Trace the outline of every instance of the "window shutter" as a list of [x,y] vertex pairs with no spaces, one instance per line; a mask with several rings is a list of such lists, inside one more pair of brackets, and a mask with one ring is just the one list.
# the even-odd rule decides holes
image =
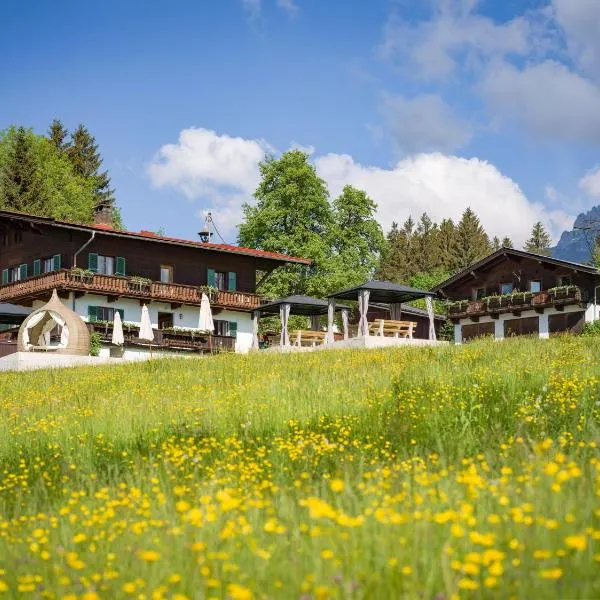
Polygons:
[[117,311],[120,315],[122,323],[123,321],[124,323],[124,309],[117,309]]
[[57,254],[53,256],[53,270],[58,272],[61,268],[61,254]]
[[95,306],[88,306],[88,321],[91,322],[97,321],[97,307]]
[[8,269],[4,269],[3,271],[2,269],[2,284],[8,284],[9,282],[9,271]]
[[94,253],[89,253],[88,269],[96,274],[98,270],[98,254]]
[[122,276],[126,275],[126,261],[124,257],[116,257],[116,268],[115,275]]
[[237,326],[238,326],[237,322],[229,322],[229,336],[236,338],[237,338]]
[[233,272],[229,272],[228,275],[228,290],[231,291],[236,291],[237,287],[237,273]]
[[214,287],[215,287],[216,283],[216,279],[215,270],[210,268],[207,271],[207,285]]
[[28,268],[27,264],[22,264],[19,266],[20,280],[23,280],[27,278],[28,274]]
[[35,259],[33,262],[33,275],[35,276],[40,274],[41,272],[41,260],[39,259]]

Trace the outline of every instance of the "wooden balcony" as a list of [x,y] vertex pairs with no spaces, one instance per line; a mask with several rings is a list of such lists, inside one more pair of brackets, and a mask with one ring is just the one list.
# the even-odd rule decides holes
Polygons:
[[[147,303],[154,301],[168,303],[174,308],[184,305],[200,305],[202,292],[194,286],[171,283],[151,282],[147,283],[136,281],[126,277],[95,274],[91,277],[85,277],[67,270],[60,270],[0,286],[0,302],[4,302],[28,305],[35,299],[47,299],[55,288],[60,295],[70,292],[80,295],[87,293],[107,296],[109,301],[114,301],[120,298],[136,298]],[[211,301],[211,307],[244,311],[252,311],[260,306],[260,297],[253,293],[226,291],[217,291]]]
[[[230,336],[220,336],[191,331],[166,330],[154,329],[154,339],[151,343],[139,339],[139,327],[124,326],[124,347],[151,348],[156,351],[166,350],[184,352],[214,353],[219,352],[235,352],[235,338]],[[112,337],[112,323],[88,323],[87,326],[90,333],[98,333],[102,342],[110,344]]]
[[553,307],[560,311],[567,305],[581,304],[583,299],[582,290],[576,286],[568,286],[568,289],[562,288],[534,293],[525,292],[502,296],[498,296],[473,301],[465,300],[454,302],[447,307],[449,320],[456,321],[463,318],[469,318],[476,320],[482,316],[489,316],[496,318],[503,313],[512,313],[518,316],[524,311],[531,310],[541,313],[547,308]]

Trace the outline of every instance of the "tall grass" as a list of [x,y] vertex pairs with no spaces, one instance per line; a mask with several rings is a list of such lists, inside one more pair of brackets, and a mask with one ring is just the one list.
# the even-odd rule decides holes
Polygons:
[[597,562],[600,558],[598,433],[600,366],[600,344],[593,338],[568,337],[546,341],[526,339],[474,343],[460,347],[310,353],[299,355],[225,355],[195,360],[160,360],[141,364],[0,375],[0,587],[12,595],[127,597],[335,598],[414,597],[591,597],[600,595]]

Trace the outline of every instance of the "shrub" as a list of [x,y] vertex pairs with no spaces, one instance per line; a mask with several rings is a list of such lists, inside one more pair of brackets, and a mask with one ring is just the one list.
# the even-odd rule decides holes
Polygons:
[[94,332],[90,334],[89,352],[90,356],[99,356],[101,347],[101,338],[99,333]]

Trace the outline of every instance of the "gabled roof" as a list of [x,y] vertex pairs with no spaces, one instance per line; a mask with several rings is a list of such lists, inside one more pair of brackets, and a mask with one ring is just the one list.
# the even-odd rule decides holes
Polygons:
[[490,267],[495,261],[502,261],[511,256],[520,259],[528,259],[556,266],[565,267],[577,271],[593,275],[600,275],[600,270],[592,266],[554,258],[522,250],[518,250],[513,248],[501,248],[476,262],[431,289],[435,293],[448,287],[471,275],[472,272],[486,267]]
[[[290,313],[296,315],[302,315],[306,316],[327,314],[328,310],[328,301],[322,299],[300,295],[294,295],[278,299],[260,306],[256,311],[262,314],[279,314],[280,307],[286,304],[290,304]],[[340,310],[349,307],[342,305],[336,305],[336,310]]]
[[221,244],[163,236],[144,230],[138,232],[128,231],[118,231],[108,225],[98,224],[82,224],[59,220],[47,217],[41,217],[19,212],[1,210],[0,216],[27,221],[40,224],[84,231],[96,231],[105,235],[134,239],[138,239],[151,242],[175,245],[196,247],[204,250],[221,252],[249,256],[273,261],[308,265],[312,263],[311,259],[292,256],[280,253],[225,244]]
[[343,290],[329,295],[328,297],[350,300],[357,300],[360,290],[370,290],[370,302],[393,303],[397,303],[406,302],[430,296],[434,296],[435,292],[410,287],[386,281],[373,280],[354,287]]

